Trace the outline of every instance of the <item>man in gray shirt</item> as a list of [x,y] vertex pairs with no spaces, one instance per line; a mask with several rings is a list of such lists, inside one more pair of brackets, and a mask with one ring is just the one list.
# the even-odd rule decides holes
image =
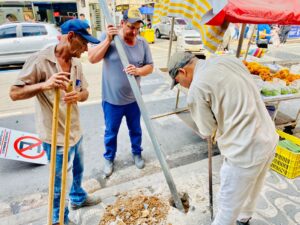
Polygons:
[[[140,122],[140,118],[141,114],[127,77],[126,73],[133,75],[140,87],[141,76],[145,76],[153,72],[153,63],[151,53],[148,45],[144,39],[138,36],[139,30],[143,21],[139,9],[131,8],[124,13],[120,31],[115,27],[111,25],[107,25],[107,31],[100,38],[101,43],[93,48],[89,49],[89,62],[96,63],[103,59],[102,82],[102,103],[104,114],[106,128],[104,137],[105,151],[104,155],[105,161],[104,172],[106,176],[110,176],[113,171],[113,163],[116,155],[117,145],[117,137],[119,129],[123,116],[125,116],[129,132],[133,157],[136,167],[140,169],[144,168],[144,161],[141,155],[142,149],[141,145],[142,139],[142,134]],[[130,65],[124,69],[117,51],[116,46],[113,40],[113,35],[119,35],[129,61]]]

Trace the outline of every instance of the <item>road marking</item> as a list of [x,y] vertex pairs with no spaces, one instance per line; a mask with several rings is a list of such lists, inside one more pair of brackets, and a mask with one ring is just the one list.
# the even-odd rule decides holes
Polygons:
[[0,115],[0,119],[2,118],[15,116],[22,115],[30,114],[34,112],[34,110],[30,110],[32,111],[28,111],[24,112],[20,111],[8,113],[1,113]]

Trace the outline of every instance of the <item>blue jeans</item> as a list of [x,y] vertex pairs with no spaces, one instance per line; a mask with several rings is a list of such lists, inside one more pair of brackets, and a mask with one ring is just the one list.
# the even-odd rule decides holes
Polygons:
[[104,139],[105,149],[104,158],[111,161],[114,161],[117,149],[117,137],[123,116],[125,116],[129,132],[131,143],[132,154],[137,155],[141,155],[142,150],[141,146],[142,140],[142,132],[140,122],[141,113],[137,103],[136,102],[125,105],[114,105],[104,101],[102,102],[103,112],[104,110],[105,126],[106,126],[105,131]]
[[233,39],[239,39],[239,28],[234,28],[235,30],[235,32],[233,36]]
[[244,34],[244,38],[247,38],[247,35],[249,30],[249,26],[246,26]]
[[[72,186],[71,187],[69,194],[70,201],[74,204],[79,205],[85,201],[87,197],[87,194],[82,187],[83,167],[82,137],[75,146],[70,147],[68,155],[68,175],[72,172],[73,178],[72,185],[68,185],[68,187]],[[61,186],[62,167],[63,157],[63,146],[57,146],[56,157],[56,162],[55,181],[54,192],[53,215],[53,224],[59,222],[59,210],[60,206]],[[43,143],[43,147],[47,154],[48,159],[50,162],[51,150],[51,144]],[[68,201],[66,201],[65,213],[64,218],[65,224],[68,224],[69,219],[68,218],[69,211],[68,208]],[[67,182],[69,182],[69,178]]]

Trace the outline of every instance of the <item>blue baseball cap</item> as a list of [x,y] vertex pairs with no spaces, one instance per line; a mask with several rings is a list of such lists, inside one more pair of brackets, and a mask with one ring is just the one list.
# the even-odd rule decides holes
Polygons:
[[89,25],[85,22],[79,19],[72,19],[65,22],[61,25],[61,33],[63,34],[67,34],[72,31],[77,34],[78,34],[83,38],[90,43],[96,44],[100,43],[100,41],[94,37],[89,34],[87,30],[89,27]]

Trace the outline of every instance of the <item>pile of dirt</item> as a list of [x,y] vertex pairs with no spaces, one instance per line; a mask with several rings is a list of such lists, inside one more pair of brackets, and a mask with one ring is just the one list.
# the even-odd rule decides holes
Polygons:
[[128,196],[119,196],[115,203],[115,204],[107,206],[106,211],[103,216],[101,220],[99,225],[151,225],[166,224],[166,218],[169,210],[169,206],[167,202],[162,200],[155,196],[148,196],[142,195],[132,196]]

